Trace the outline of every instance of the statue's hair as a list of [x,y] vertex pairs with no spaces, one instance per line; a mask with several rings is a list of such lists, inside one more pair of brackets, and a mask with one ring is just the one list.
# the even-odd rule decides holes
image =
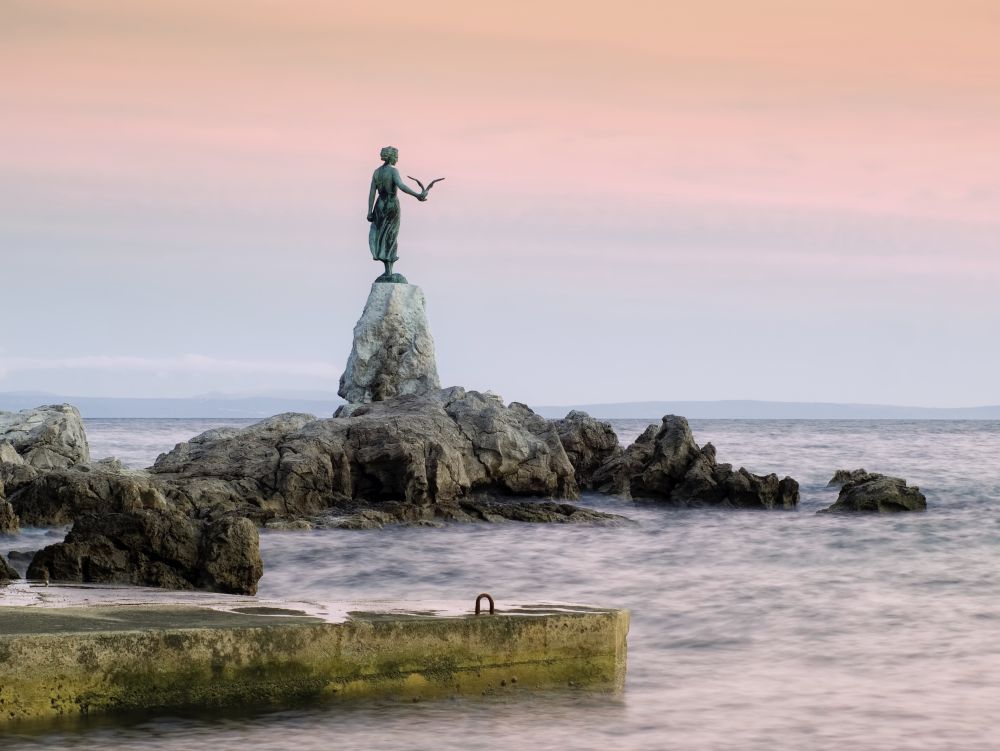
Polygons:
[[390,156],[394,156],[398,158],[398,148],[390,146],[386,146],[381,149],[380,153],[380,157],[383,161],[387,160]]

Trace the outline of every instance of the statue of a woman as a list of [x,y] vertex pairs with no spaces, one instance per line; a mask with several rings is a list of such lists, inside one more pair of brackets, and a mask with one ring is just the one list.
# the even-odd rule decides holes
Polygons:
[[420,201],[426,201],[429,187],[418,193],[404,183],[395,165],[398,159],[398,150],[390,145],[381,149],[380,156],[384,163],[373,172],[369,196],[367,220],[371,223],[369,235],[370,250],[374,260],[383,262],[386,271],[375,281],[386,282],[406,282],[405,278],[398,274],[393,274],[393,264],[398,259],[397,250],[397,242],[400,223],[400,206],[397,194],[397,189],[416,198]]

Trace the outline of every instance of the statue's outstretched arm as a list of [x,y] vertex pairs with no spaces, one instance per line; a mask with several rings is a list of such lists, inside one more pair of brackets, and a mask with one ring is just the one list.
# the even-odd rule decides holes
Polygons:
[[395,184],[400,191],[415,197],[421,200],[426,200],[426,191],[420,192],[419,193],[410,188],[402,179],[398,171],[398,170],[393,169],[393,179]]
[[370,187],[368,202],[368,211],[367,218],[369,222],[373,221],[374,217],[373,213],[376,196],[376,184],[374,175],[373,175]]

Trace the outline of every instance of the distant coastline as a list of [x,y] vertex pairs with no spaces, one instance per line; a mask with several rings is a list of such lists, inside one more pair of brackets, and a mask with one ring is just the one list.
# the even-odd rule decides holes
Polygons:
[[790,402],[739,400],[720,400],[716,401],[656,401],[589,404],[570,406],[540,406],[534,410],[546,417],[563,417],[571,408],[588,412],[591,416],[603,419],[626,418],[655,418],[667,414],[677,414],[693,419],[885,419],[918,420],[938,419],[947,420],[1000,420],[1000,405],[957,408],[938,408],[869,404],[810,402]]
[[[678,414],[693,419],[809,419],[1000,420],[1000,405],[973,407],[945,407],[937,408],[871,404],[737,400],[713,401],[659,401],[531,406],[541,415],[548,418],[564,417],[572,409],[587,411],[593,417],[605,419],[656,419],[666,414]],[[344,401],[333,394],[228,396],[214,394],[188,398],[122,398],[73,396],[41,392],[0,392],[0,411],[15,411],[51,403],[69,403],[78,407],[85,418],[261,418],[284,412],[305,412],[321,417],[330,416]]]

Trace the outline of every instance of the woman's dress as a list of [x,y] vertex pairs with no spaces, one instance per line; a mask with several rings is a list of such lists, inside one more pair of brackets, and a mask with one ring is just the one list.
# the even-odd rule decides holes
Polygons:
[[392,263],[398,260],[397,251],[397,242],[400,223],[400,206],[395,185],[391,184],[388,190],[383,190],[382,186],[378,186],[378,194],[373,211],[373,220],[370,226],[369,240],[370,250],[374,260]]

